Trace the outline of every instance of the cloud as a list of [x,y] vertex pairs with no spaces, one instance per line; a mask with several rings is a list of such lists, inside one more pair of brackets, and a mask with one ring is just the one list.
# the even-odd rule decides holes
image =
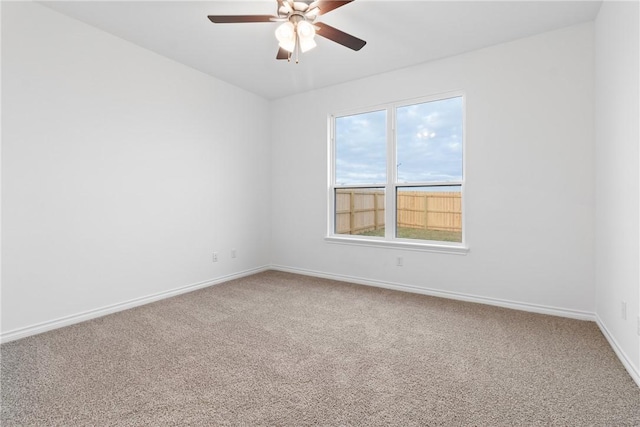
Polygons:
[[386,183],[386,110],[336,118],[336,182],[342,185],[357,184]]
[[419,129],[419,130],[415,135],[417,139],[424,140],[435,138],[436,134],[436,133],[431,131],[428,129]]
[[397,110],[397,144],[398,182],[417,182],[457,181],[462,179],[462,98],[452,98],[448,99],[402,107]]
[[[462,179],[462,98],[458,97],[425,103],[411,105],[398,108],[396,120],[397,164],[398,182],[414,183],[423,182],[458,181]],[[336,182],[341,185],[358,184],[384,184],[386,180],[386,113],[384,110],[336,118]]]

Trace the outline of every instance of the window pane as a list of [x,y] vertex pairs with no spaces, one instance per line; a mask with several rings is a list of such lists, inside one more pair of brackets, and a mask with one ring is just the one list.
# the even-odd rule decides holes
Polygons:
[[384,184],[386,180],[386,110],[335,118],[335,161],[336,185],[369,184]]
[[461,185],[441,187],[397,187],[397,222],[396,237],[401,238],[439,241],[462,242],[462,218]]
[[463,129],[462,116],[462,97],[457,97],[401,107],[397,109],[397,183],[441,182],[462,181],[462,133]]
[[379,236],[384,237],[385,233],[385,193],[384,188],[341,188],[335,190],[335,234],[346,234],[370,236]]

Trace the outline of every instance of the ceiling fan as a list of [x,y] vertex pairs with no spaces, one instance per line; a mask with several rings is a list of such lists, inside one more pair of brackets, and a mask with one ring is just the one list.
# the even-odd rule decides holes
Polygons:
[[282,60],[286,59],[290,61],[295,54],[295,62],[298,62],[300,52],[305,52],[317,46],[314,38],[316,34],[356,51],[360,50],[367,42],[328,25],[317,21],[318,17],[355,0],[307,0],[303,1],[287,0],[277,0],[277,15],[208,15],[209,20],[214,23],[244,23],[267,22],[282,22],[275,32],[279,45],[279,49],[275,59]]

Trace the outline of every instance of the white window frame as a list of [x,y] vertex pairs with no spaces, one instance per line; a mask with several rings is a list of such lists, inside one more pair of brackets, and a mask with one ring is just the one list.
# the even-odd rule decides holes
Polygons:
[[[329,115],[328,120],[328,209],[327,234],[324,240],[330,243],[366,246],[399,248],[409,250],[459,254],[466,254],[469,250],[466,238],[466,217],[467,213],[465,191],[467,134],[466,129],[466,94],[461,91],[456,91],[413,99],[345,111]],[[442,100],[456,97],[462,97],[462,126],[463,130],[462,141],[462,181],[436,182],[401,183],[397,182],[397,172],[396,109],[406,106]],[[335,178],[336,149],[335,144],[335,119],[342,117],[367,113],[386,110],[387,130],[386,140],[387,156],[387,178],[385,183],[380,183],[360,185],[336,185]],[[398,188],[415,187],[435,187],[438,186],[460,186],[462,216],[461,220],[462,228],[462,242],[452,242],[396,238],[397,193]],[[335,195],[336,189],[345,188],[381,188],[385,189],[385,224],[390,224],[394,226],[385,226],[385,237],[339,234],[335,234]]]

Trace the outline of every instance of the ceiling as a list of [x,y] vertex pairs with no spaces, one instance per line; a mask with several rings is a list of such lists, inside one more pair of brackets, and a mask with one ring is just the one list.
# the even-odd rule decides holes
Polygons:
[[211,14],[276,14],[276,0],[242,1],[148,1],[44,1],[44,5],[152,51],[269,99],[274,99],[397,69],[592,20],[599,10],[601,1],[393,1],[357,0],[322,16],[319,20],[367,41],[367,45],[357,52],[317,36],[318,47],[302,55],[299,63],[276,60],[277,44],[274,34],[277,23],[212,24],[206,17]]

